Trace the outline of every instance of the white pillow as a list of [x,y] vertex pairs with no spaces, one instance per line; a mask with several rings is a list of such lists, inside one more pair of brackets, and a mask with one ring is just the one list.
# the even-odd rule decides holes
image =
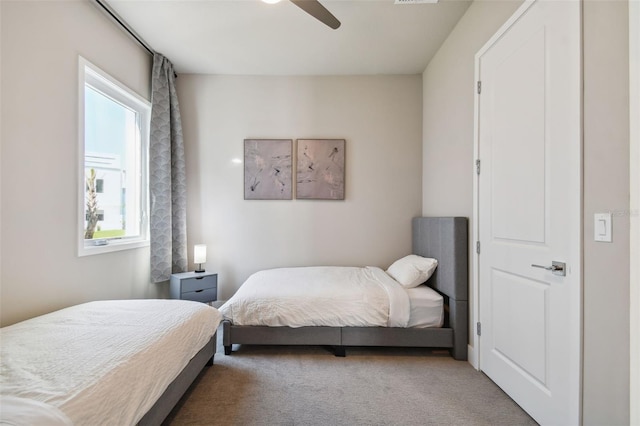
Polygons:
[[387,273],[404,287],[407,288],[414,288],[426,282],[433,273],[438,265],[438,261],[432,258],[428,258],[416,255],[409,255],[395,261],[387,270]]

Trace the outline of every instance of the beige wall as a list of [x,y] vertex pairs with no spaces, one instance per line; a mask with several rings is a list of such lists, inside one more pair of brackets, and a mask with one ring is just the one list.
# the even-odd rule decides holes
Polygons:
[[[584,314],[584,334],[583,419],[585,425],[629,425],[629,302],[629,180],[629,76],[628,1],[584,1]],[[593,214],[613,211],[613,243],[598,243],[593,240]]]
[[149,282],[148,248],[77,258],[77,230],[78,54],[83,56],[145,97],[149,97],[150,56],[87,1],[49,1],[43,2],[1,1],[1,88],[2,92],[1,131],[1,200],[2,206],[1,239],[1,324],[6,325],[40,314],[88,300],[116,298],[154,297],[167,290]]
[[[207,243],[208,259],[206,267],[219,273],[219,297],[227,300],[250,274],[262,268],[305,265],[374,265],[386,268],[393,260],[411,251],[410,219],[421,214],[421,143],[422,93],[421,76],[339,77],[272,77],[179,75],[177,82],[182,111],[188,176],[188,197],[189,249],[196,243]],[[244,138],[346,138],[346,201],[244,201],[243,196],[243,165],[232,162],[243,157]]]
[[[2,198],[2,175],[1,171],[2,159],[2,151],[1,147],[2,135],[2,122],[3,120],[1,111],[3,107],[2,84],[2,16],[2,6],[0,3],[0,295],[1,297],[2,279],[2,243],[1,245],[2,237],[2,207],[3,203]],[[1,317],[0,319],[0,327],[2,324]],[[1,314],[1,305],[0,307],[0,316]]]
[[[423,75],[423,184],[422,215],[427,216],[463,216],[469,218],[469,238],[470,260],[474,247],[471,219],[473,215],[474,131],[474,68],[475,54],[513,13],[520,5],[521,1],[487,1],[479,0],[471,5],[428,66]],[[470,345],[474,348],[475,340],[472,309],[470,313]],[[470,292],[470,306],[473,310],[473,294]]]
[[[628,214],[629,204],[628,39],[627,2],[586,1],[584,7],[584,193],[584,327],[583,420],[585,424],[629,424],[629,219]],[[472,217],[473,151],[474,54],[512,13],[521,2],[494,2],[481,0],[473,3],[423,74],[424,99],[423,162],[423,215],[460,215]],[[614,217],[613,229],[614,243],[593,243],[593,213],[607,211],[624,212]]]
[[631,405],[630,424],[640,425],[640,262],[637,261],[640,257],[640,120],[636,119],[640,116],[640,2],[629,2],[629,43],[630,114],[630,127],[631,153],[630,158],[631,188],[630,225],[631,229],[630,278],[631,283],[630,288],[630,353],[631,363],[630,367],[631,385],[630,397]]

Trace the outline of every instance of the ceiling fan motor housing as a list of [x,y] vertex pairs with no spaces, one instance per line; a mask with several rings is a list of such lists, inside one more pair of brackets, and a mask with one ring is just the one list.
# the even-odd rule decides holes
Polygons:
[[438,0],[395,0],[394,4],[396,5],[415,4],[433,4],[438,2]]

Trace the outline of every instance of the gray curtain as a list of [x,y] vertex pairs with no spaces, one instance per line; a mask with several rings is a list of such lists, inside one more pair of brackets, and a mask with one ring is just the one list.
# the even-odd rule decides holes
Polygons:
[[150,244],[151,278],[154,283],[169,280],[172,272],[183,272],[187,270],[186,217],[186,174],[181,119],[175,85],[175,76],[171,62],[162,55],[156,53],[153,60],[152,81],[152,104],[150,130],[149,165],[150,208]]

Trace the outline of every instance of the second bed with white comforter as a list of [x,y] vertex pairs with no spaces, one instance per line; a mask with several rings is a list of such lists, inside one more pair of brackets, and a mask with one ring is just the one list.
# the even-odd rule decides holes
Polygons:
[[346,347],[402,347],[447,348],[455,359],[466,360],[468,352],[468,219],[460,217],[419,217],[412,220],[412,253],[395,261],[385,271],[377,267],[318,266],[265,270],[252,275],[220,309],[223,316],[222,326],[225,355],[232,355],[235,345],[319,345],[332,348],[336,356],[345,356]]
[[250,276],[231,299],[220,308],[223,317],[236,325],[246,326],[295,327],[317,326],[342,327],[441,327],[443,322],[443,296],[424,284],[410,289],[405,288],[380,267],[349,267],[321,266],[313,267],[281,268],[261,271]]

